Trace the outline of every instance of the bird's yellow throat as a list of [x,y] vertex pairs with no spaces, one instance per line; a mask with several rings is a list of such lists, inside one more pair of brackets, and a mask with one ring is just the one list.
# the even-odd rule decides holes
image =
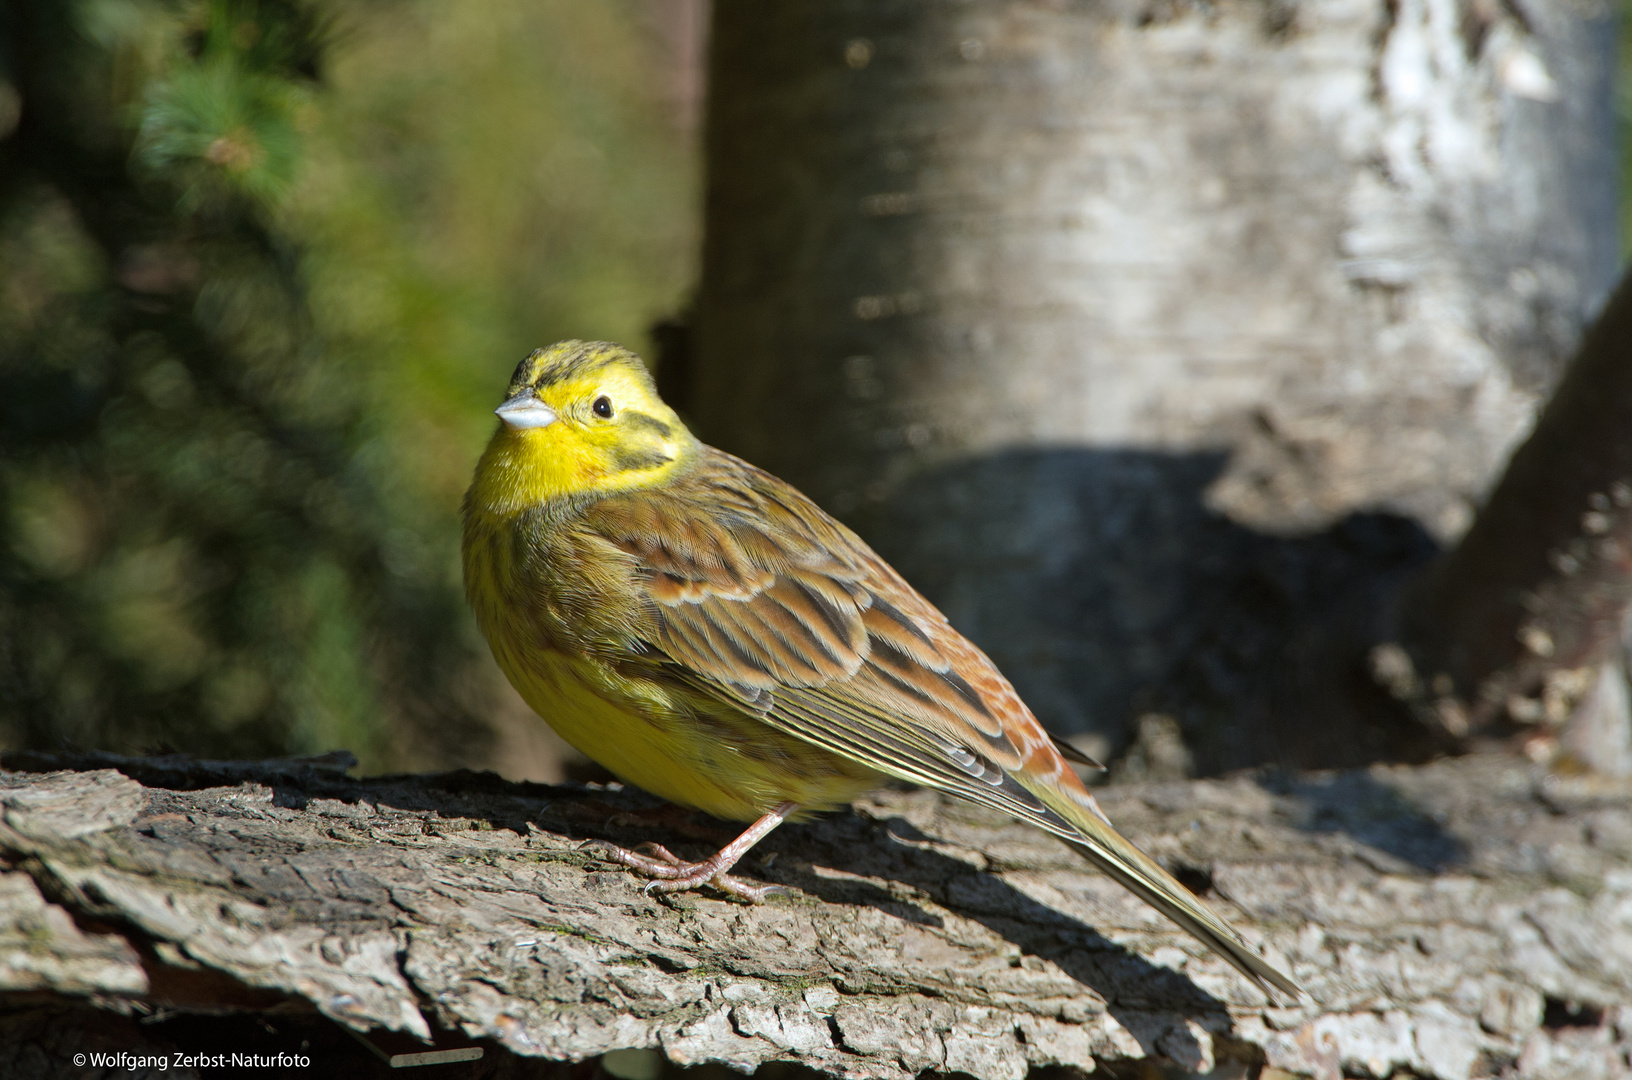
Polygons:
[[611,456],[598,453],[574,440],[557,437],[550,429],[515,431],[500,427],[485,450],[472,493],[473,505],[491,514],[507,515],[567,497],[600,494],[639,489],[659,484],[681,464],[687,455],[681,450],[668,460],[645,468],[616,468]]
[[560,417],[542,427],[516,428],[501,422],[483,455],[470,495],[469,508],[502,517],[564,498],[602,495],[659,486],[694,457],[699,443],[671,409],[658,398],[643,369],[631,370],[627,364],[612,364],[531,388],[539,400]]

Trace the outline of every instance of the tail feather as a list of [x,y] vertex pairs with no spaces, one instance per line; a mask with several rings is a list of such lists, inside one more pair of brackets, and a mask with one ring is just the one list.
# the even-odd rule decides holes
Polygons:
[[1034,793],[1071,826],[1072,836],[1057,828],[1056,832],[1089,858],[1090,862],[1224,958],[1268,994],[1271,987],[1297,1001],[1304,993],[1293,980],[1258,955],[1220,918],[1144,852],[1114,830],[1095,805],[1081,805],[1066,793],[1034,788]]

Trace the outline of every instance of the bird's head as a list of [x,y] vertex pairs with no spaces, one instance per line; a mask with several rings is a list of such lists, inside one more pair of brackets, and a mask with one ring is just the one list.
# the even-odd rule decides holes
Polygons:
[[518,365],[497,414],[501,422],[480,465],[471,494],[491,506],[523,508],[563,497],[604,494],[658,485],[691,456],[698,442],[658,393],[640,357],[618,345],[601,342],[566,341],[532,353]]

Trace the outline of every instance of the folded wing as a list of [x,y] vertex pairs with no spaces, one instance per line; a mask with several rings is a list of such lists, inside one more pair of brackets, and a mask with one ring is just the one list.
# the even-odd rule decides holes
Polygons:
[[1233,931],[1144,853],[1114,831],[1050,739],[993,664],[856,536],[778,480],[728,455],[708,450],[698,473],[664,490],[600,501],[587,516],[597,533],[633,557],[645,598],[643,625],[633,628],[646,650],[665,658],[666,676],[763,719],[767,724],[884,773],[998,809],[1066,839],[1103,870],[1223,956],[1259,985],[1271,984],[1296,998],[1298,987],[1242,944]]

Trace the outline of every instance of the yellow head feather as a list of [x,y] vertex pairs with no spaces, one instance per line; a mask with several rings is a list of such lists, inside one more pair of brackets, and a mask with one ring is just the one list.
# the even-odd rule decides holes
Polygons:
[[467,496],[467,512],[507,514],[572,496],[591,496],[658,485],[693,457],[699,442],[660,397],[640,357],[615,343],[566,341],[530,354],[516,369],[500,416],[526,414],[547,418],[528,427],[503,418],[478,465],[476,482]]

